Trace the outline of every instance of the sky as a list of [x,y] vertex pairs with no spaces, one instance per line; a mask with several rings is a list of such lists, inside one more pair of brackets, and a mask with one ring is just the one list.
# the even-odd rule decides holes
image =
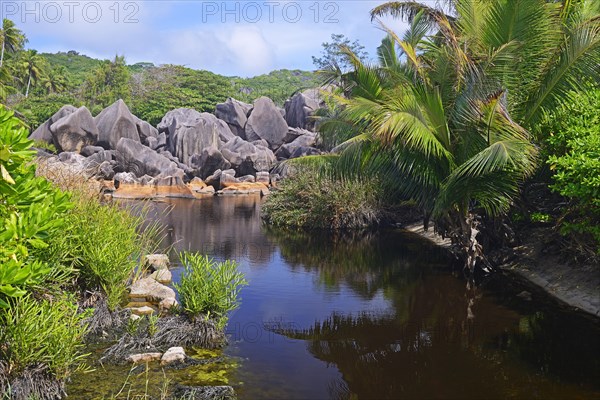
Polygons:
[[[377,22],[371,22],[369,11],[384,0],[302,1],[214,1],[184,0],[180,1],[152,0],[123,1],[109,0],[82,1],[70,0],[40,1],[0,0],[1,17],[13,20],[29,39],[27,47],[43,52],[53,52],[74,50],[94,58],[111,59],[117,54],[125,56],[128,63],[149,62],[156,64],[177,64],[230,76],[250,77],[283,68],[309,70],[314,69],[311,56],[320,54],[323,42],[330,41],[331,34],[343,34],[352,40],[358,39],[372,58],[385,33]],[[382,22],[400,34],[406,29],[406,23],[386,17]]]

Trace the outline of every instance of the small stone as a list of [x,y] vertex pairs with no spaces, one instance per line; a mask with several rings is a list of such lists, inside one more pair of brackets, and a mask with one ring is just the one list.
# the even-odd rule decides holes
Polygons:
[[527,301],[532,301],[532,295],[530,292],[526,291],[523,291],[518,294],[515,296]]
[[163,284],[167,284],[171,283],[172,279],[172,273],[167,269],[161,269],[154,272],[149,276],[154,279],[158,282]]
[[159,303],[159,311],[164,312],[166,312],[170,310],[179,306],[179,304],[176,299],[168,298],[163,300]]
[[147,306],[150,307],[153,305],[149,302],[145,301],[145,299],[141,300],[143,301],[131,301],[124,307],[127,308],[138,308]]
[[181,347],[170,347],[162,356],[161,361],[161,365],[166,365],[171,364],[177,362],[181,362],[185,361],[186,355],[184,349]]
[[154,254],[150,255],[146,255],[144,258],[144,262],[143,264],[153,270],[168,269],[169,263],[169,257],[165,254]]
[[132,314],[139,315],[139,316],[146,315],[153,315],[155,311],[152,307],[146,306],[142,306],[144,307],[132,308],[131,309]]
[[154,352],[152,353],[147,353],[133,354],[127,357],[126,361],[136,364],[151,362],[157,361],[161,360],[162,354],[158,352]]
[[130,298],[144,297],[148,301],[156,303],[169,298],[175,299],[176,295],[173,289],[158,282],[149,276],[133,283],[130,289]]
[[134,314],[132,313],[129,318],[130,320],[135,321],[140,319],[141,317],[140,315]]

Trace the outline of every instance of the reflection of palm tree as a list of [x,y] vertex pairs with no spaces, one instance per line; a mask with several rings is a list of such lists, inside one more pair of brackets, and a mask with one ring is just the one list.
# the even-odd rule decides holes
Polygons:
[[1,44],[0,63],[0,67],[4,66],[3,65],[5,51],[9,50],[8,51],[12,53],[16,53],[23,45],[26,41],[25,37],[20,30],[16,28],[14,22],[7,19],[3,19],[2,29],[0,29],[0,40]]

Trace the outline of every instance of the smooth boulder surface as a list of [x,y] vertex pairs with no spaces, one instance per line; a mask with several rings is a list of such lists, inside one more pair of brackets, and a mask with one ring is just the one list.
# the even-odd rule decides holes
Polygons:
[[43,124],[38,127],[28,138],[32,140],[45,142],[51,144],[53,143],[53,137],[52,132],[50,128],[52,124],[53,124],[60,119],[77,111],[77,108],[71,105],[65,105],[57,112],[51,117]]
[[255,101],[254,105],[245,127],[246,140],[251,141],[264,139],[269,143],[269,147],[274,150],[284,143],[284,139],[288,131],[288,127],[286,122],[280,112],[271,99],[265,97],[261,97]]
[[52,133],[53,141],[59,152],[68,151],[80,152],[83,147],[90,145],[94,145],[98,139],[98,130],[95,121],[90,112],[86,107],[81,107],[72,113],[67,115],[53,123],[49,128]]
[[190,163],[191,167],[197,170],[197,175],[203,179],[211,175],[214,171],[218,170],[229,169],[232,165],[217,148],[216,146],[210,146],[203,149],[201,154],[194,154],[191,158]]
[[177,164],[169,159],[138,142],[127,138],[121,138],[116,147],[116,156],[118,165],[125,171],[130,172],[138,177],[145,175],[155,177],[160,175],[165,176],[176,176],[183,177],[184,174],[182,170],[178,168]]
[[107,150],[116,148],[117,144],[121,138],[127,138],[141,143],[136,123],[138,119],[131,112],[123,100],[119,99],[114,103],[100,112],[95,118],[99,133],[97,145],[101,146]]
[[175,110],[169,111],[163,118],[158,127],[159,132],[165,132],[167,136],[168,150],[183,163],[190,166],[190,158],[195,154],[201,154],[204,149],[212,146],[213,147],[219,148],[221,143],[229,140],[235,136],[233,134],[225,122],[208,113],[199,113],[197,110],[181,108]]
[[297,130],[303,133],[291,142],[283,145],[278,149],[275,155],[278,159],[285,159],[290,158],[296,149],[302,147],[312,147],[316,145],[317,139],[317,134],[306,130]]
[[224,157],[231,163],[231,167],[235,169],[239,175],[245,175],[254,174],[259,171],[268,171],[276,162],[275,156],[271,150],[261,145],[254,145],[238,137],[237,136],[222,146],[221,151]]
[[291,127],[311,130],[314,129],[315,123],[311,118],[316,110],[321,107],[321,98],[319,89],[310,89],[297,93],[285,102],[284,106],[286,111],[285,116],[287,124]]
[[233,134],[246,140],[245,130],[244,130],[247,120],[247,116],[252,109],[252,105],[242,102],[232,98],[228,98],[226,102],[218,104],[217,103],[215,113],[216,117],[226,122]]

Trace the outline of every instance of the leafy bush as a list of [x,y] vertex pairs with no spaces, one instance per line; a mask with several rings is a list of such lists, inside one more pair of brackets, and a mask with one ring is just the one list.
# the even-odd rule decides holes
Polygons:
[[59,379],[67,377],[75,365],[83,361],[85,354],[82,353],[83,347],[82,341],[87,327],[82,321],[90,315],[86,312],[79,312],[77,304],[73,298],[68,296],[56,297],[51,300],[36,301],[32,296],[28,295],[11,301],[11,306],[0,318],[4,327],[0,329],[0,357],[8,362],[11,373],[16,374],[22,371],[25,367],[42,364],[47,367],[53,375]]
[[66,212],[71,206],[67,195],[51,186],[45,179],[35,177],[35,168],[31,163],[34,153],[30,148],[33,142],[27,139],[27,131],[12,113],[0,108],[0,223],[2,228],[0,232],[0,308],[8,307],[7,299],[25,295],[28,289],[43,282],[51,272],[47,257],[35,257],[42,254],[48,246],[48,239],[59,234],[65,225],[64,217]]
[[203,314],[208,318],[215,317],[219,328],[223,328],[227,321],[227,313],[238,307],[238,295],[241,287],[247,285],[242,273],[237,271],[237,265],[235,261],[217,262],[207,256],[196,253],[183,252],[180,256],[185,272],[180,283],[174,285],[178,291],[183,309],[192,316],[196,317]]
[[600,252],[600,92],[600,88],[591,88],[585,92],[572,94],[571,101],[558,108],[551,114],[547,115],[540,129],[545,137],[544,144],[544,150],[547,156],[547,163],[554,174],[552,178],[553,183],[549,188],[571,200],[570,207],[566,210],[561,227],[562,234],[590,235],[596,243],[596,251]]
[[338,229],[357,229],[366,228],[377,224],[380,219],[381,205],[378,199],[378,187],[376,179],[366,179],[354,176],[348,177],[341,177],[306,166],[302,166],[291,176],[286,178],[267,200],[263,207],[263,217],[266,222],[275,226],[303,228]]

